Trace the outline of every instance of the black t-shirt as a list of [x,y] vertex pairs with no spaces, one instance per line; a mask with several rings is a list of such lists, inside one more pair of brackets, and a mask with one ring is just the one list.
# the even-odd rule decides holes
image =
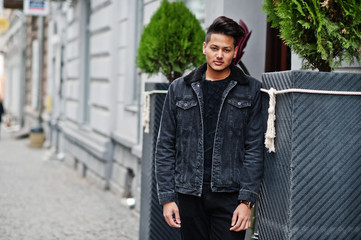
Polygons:
[[215,81],[203,80],[202,85],[203,94],[204,102],[203,116],[204,120],[204,174],[203,183],[210,183],[211,181],[212,162],[213,154],[213,150],[214,140],[217,123],[219,113],[222,100],[222,96],[229,82],[228,78],[224,79]]

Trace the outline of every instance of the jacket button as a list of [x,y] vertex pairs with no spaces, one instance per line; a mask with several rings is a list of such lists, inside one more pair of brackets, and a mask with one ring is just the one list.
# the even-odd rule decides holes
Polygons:
[[241,105],[241,102],[238,102],[238,105]]

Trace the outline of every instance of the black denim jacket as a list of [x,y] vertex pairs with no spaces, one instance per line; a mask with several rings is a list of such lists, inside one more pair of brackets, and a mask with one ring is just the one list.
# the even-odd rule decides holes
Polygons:
[[[260,91],[261,83],[255,79],[244,74],[238,67],[231,65],[230,82],[223,94],[215,135],[212,165],[211,188],[213,192],[239,192],[238,199],[255,202],[257,198],[261,181],[263,176],[263,126],[261,112],[261,95]],[[204,64],[188,75],[173,81],[170,86],[164,103],[156,150],[155,167],[159,204],[175,201],[177,192],[197,196],[201,196],[203,184],[204,155],[203,140],[203,99],[200,81],[208,65]]]

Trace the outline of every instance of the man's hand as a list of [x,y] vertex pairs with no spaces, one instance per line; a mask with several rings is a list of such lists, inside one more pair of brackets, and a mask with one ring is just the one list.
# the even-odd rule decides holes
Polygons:
[[168,202],[163,205],[163,215],[165,219],[169,226],[177,228],[180,228],[181,226],[181,222],[178,207],[176,203],[174,202]]
[[230,229],[231,231],[235,231],[237,232],[248,229],[251,225],[251,209],[246,205],[242,203],[240,204],[239,204],[235,211],[234,211],[231,224],[232,227]]

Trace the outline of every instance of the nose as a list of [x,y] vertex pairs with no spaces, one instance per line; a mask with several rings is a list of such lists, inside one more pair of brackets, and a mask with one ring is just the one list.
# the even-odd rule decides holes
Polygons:
[[218,50],[216,54],[216,56],[218,59],[222,59],[223,58],[223,54],[222,50]]

